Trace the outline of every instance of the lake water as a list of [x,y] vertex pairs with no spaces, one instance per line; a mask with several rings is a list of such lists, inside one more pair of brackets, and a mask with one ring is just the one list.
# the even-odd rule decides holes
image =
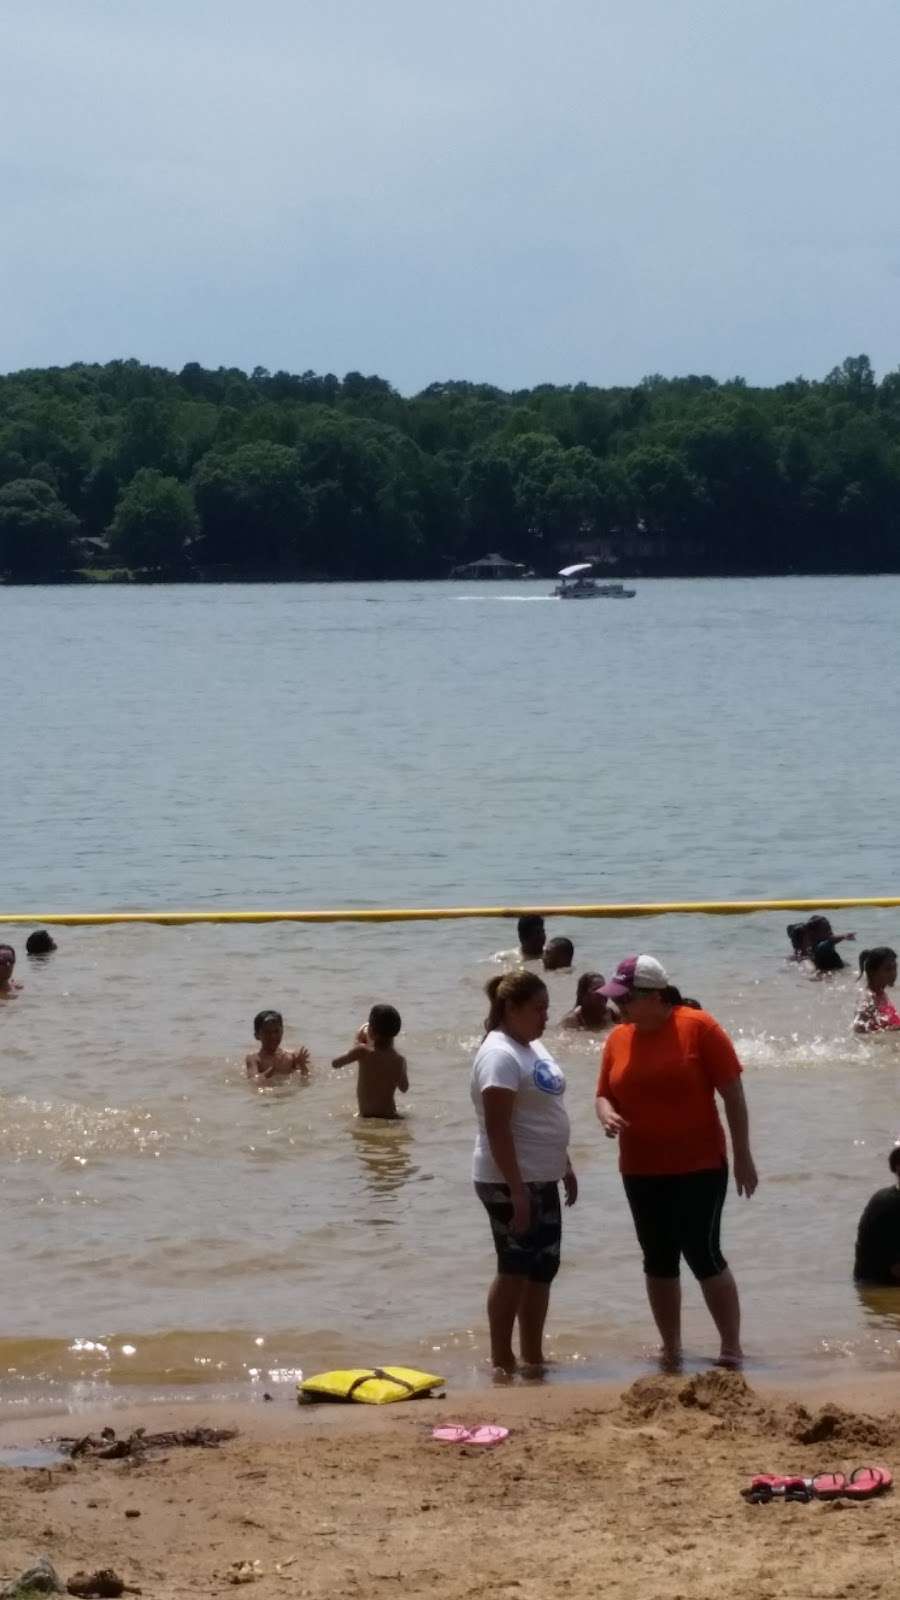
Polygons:
[[[897,892],[895,822],[900,756],[887,689],[900,680],[900,578],[642,582],[634,602],[560,606],[546,584],[0,589],[0,620],[8,678],[2,763],[5,821],[4,911],[557,903]],[[25,990],[0,1007],[0,1284],[0,1393],[8,1404],[88,1404],[113,1390],[257,1392],[324,1365],[402,1360],[459,1376],[480,1370],[485,1354],[483,1298],[492,1260],[486,1223],[470,1189],[469,1061],[480,1032],[491,952],[516,942],[508,922],[62,930],[53,959],[18,963]],[[576,939],[576,972],[646,947],[732,1031],[743,1057],[762,1187],[749,1205],[730,1197],[724,1240],[744,1293],[747,1346],[753,1363],[781,1370],[898,1364],[900,1308],[861,1300],[849,1278],[857,1217],[870,1192],[888,1181],[885,1156],[900,1126],[900,1041],[852,1037],[853,975],[814,984],[785,962],[784,916],[550,924]],[[566,1069],[582,1200],[567,1220],[563,1269],[554,1291],[550,1342],[565,1374],[617,1375],[636,1369],[653,1346],[639,1263],[613,1153],[592,1118],[598,1041],[556,1032],[575,980],[553,975],[548,1042]],[[400,1007],[412,1083],[405,1125],[362,1125],[354,1117],[353,1075],[329,1067],[375,999]],[[288,1041],[308,1044],[315,1064],[309,1086],[255,1093],[241,1079],[253,1012],[271,1004],[285,1011]],[[842,916],[864,943],[900,943],[900,912]],[[699,1357],[714,1345],[690,1285],[687,1342]]]

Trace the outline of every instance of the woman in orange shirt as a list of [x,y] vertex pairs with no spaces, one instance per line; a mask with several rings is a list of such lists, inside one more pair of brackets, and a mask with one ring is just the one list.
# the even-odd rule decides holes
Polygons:
[[731,1138],[735,1182],[739,1194],[751,1197],[759,1182],[750,1150],[748,1119],[738,1058],[724,1030],[705,1010],[686,1007],[658,961],[643,954],[626,958],[601,992],[616,1003],[623,1020],[606,1039],[597,1091],[596,1112],[606,1134],[620,1142],[620,1168],[644,1261],[648,1300],[662,1340],[662,1358],[668,1366],[681,1361],[681,1296],[679,1270],[682,1255],[698,1280],[721,1339],[719,1363],[734,1366],[742,1361],[738,1288],[720,1248],[719,1229],[728,1180],[727,1147],[714,1096],[722,1096]]

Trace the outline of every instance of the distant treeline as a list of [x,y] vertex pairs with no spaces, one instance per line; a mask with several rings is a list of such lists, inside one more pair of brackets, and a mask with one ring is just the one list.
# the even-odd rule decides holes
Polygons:
[[820,382],[799,378],[767,390],[705,377],[647,378],[634,388],[547,385],[508,393],[483,383],[439,382],[408,399],[382,378],[185,367],[178,375],[131,360],[21,372],[0,378],[0,578],[15,582],[120,575],[154,578],[414,578],[446,575],[454,565],[495,551],[547,574],[564,561],[597,552],[612,570],[679,573],[751,573],[900,570],[900,370],[877,382],[867,356],[850,357]]

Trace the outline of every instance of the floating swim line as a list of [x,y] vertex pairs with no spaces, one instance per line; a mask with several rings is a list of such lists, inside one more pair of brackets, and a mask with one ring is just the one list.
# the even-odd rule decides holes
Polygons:
[[379,923],[473,919],[511,919],[530,914],[552,917],[611,919],[684,915],[736,916],[764,912],[839,910],[855,908],[891,908],[900,906],[900,896],[876,897],[791,898],[762,900],[665,902],[660,903],[576,905],[527,905],[510,907],[373,908],[318,910],[255,910],[117,911],[82,913],[0,913],[0,924],[79,926],[134,924],[177,926],[197,924],[330,923]]

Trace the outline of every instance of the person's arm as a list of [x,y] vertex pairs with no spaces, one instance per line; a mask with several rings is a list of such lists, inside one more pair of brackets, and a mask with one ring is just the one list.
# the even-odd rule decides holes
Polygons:
[[352,1047],[349,1051],[333,1059],[332,1064],[332,1068],[341,1068],[359,1061],[365,1052],[363,1048],[357,1044]]
[[750,1198],[757,1188],[758,1177],[751,1153],[749,1141],[749,1116],[741,1078],[736,1076],[719,1088],[724,1105],[731,1138],[734,1175],[737,1192]]
[[860,1034],[866,1034],[878,1030],[878,1016],[876,1003],[873,995],[869,993],[860,1001],[853,1023],[853,1032]]
[[834,944],[841,942],[846,941],[854,942],[856,939],[856,932],[849,932],[831,936]]
[[567,1153],[566,1168],[563,1179],[566,1206],[571,1207],[576,1203],[578,1196],[578,1181],[570,1160]]
[[617,1137],[619,1133],[629,1126],[627,1120],[622,1117],[608,1097],[598,1094],[595,1103],[596,1114],[607,1137],[613,1139]]
[[247,1078],[253,1080],[258,1074],[258,1060],[256,1055],[251,1053],[246,1056],[245,1061],[245,1069]]
[[401,1094],[407,1094],[409,1086],[406,1059],[401,1056],[399,1060],[397,1079],[397,1088]]
[[497,1087],[488,1087],[481,1092],[485,1121],[485,1129],[491,1154],[509,1188],[513,1207],[512,1232],[522,1234],[528,1231],[531,1219],[530,1195],[521,1176],[511,1128],[511,1122],[515,1099],[515,1090]]
[[610,1095],[610,1080],[612,1064],[612,1041],[610,1037],[604,1046],[601,1069],[598,1081],[595,1103],[595,1112],[608,1139],[614,1139],[630,1124],[620,1115]]

